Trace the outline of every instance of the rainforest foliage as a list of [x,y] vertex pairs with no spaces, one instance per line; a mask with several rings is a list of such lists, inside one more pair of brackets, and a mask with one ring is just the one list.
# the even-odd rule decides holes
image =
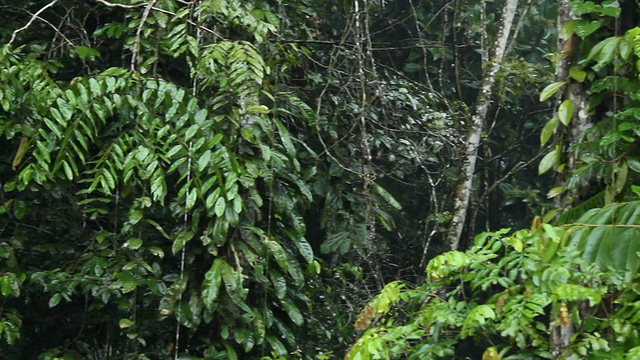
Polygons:
[[[638,288],[640,159],[636,144],[640,135],[640,28],[636,27],[640,10],[632,0],[517,1],[512,25],[505,29],[503,11],[515,1],[261,0],[0,0],[0,241],[0,357],[8,359],[427,359],[634,358],[639,355],[640,292]],[[459,182],[472,181],[459,242],[453,248],[447,236],[460,203]],[[501,35],[505,56],[490,54]],[[465,141],[481,117],[477,142]],[[468,168],[469,144],[474,144],[474,168]]]

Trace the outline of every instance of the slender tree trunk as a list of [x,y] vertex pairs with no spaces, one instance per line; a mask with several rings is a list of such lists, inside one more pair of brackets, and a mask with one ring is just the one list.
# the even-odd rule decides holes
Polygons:
[[519,0],[506,0],[503,10],[501,24],[495,41],[491,47],[490,63],[484,69],[482,85],[476,101],[475,109],[467,135],[465,150],[463,156],[463,173],[456,190],[456,197],[453,217],[448,236],[448,241],[452,250],[457,249],[464,226],[472,191],[473,179],[479,147],[481,143],[482,132],[484,128],[488,111],[491,104],[496,77],[504,57],[516,10]]
[[[585,131],[593,125],[592,115],[588,113],[589,101],[587,90],[583,84],[576,81],[572,81],[569,76],[569,70],[577,59],[576,54],[580,44],[580,39],[575,36],[564,38],[558,36],[557,49],[559,56],[556,62],[555,73],[556,81],[569,81],[565,91],[558,93],[555,104],[554,116],[557,116],[557,108],[564,99],[570,99],[574,108],[571,121],[565,130],[563,147],[566,155],[564,169],[562,173],[557,174],[554,181],[557,186],[564,185],[576,166],[575,155],[569,149],[578,143]],[[551,337],[550,350],[555,358],[560,358],[570,343],[574,330],[573,324],[570,316],[564,322],[553,318],[550,325]],[[570,9],[570,0],[558,0],[558,14],[557,25],[558,35],[564,25],[577,18]],[[571,208],[579,196],[583,189],[576,189],[565,192],[554,198],[554,205],[561,209],[567,210]]]
[[[574,110],[571,121],[566,129],[564,139],[565,166],[563,172],[557,175],[554,181],[557,186],[564,185],[576,166],[575,156],[568,150],[580,142],[581,137],[593,124],[592,114],[588,113],[589,101],[586,87],[581,83],[571,80],[569,76],[569,70],[575,64],[577,51],[580,45],[580,40],[576,35],[565,39],[559,36],[557,43],[557,52],[562,55],[556,61],[555,73],[556,81],[569,81],[566,91],[559,91],[556,99],[554,116],[557,116],[557,108],[564,99],[571,100]],[[586,194],[581,194],[583,189],[575,189],[554,197],[554,206],[566,210],[570,209],[578,198]],[[557,25],[558,33],[563,26],[569,22],[578,18],[571,12],[569,0],[559,0]]]

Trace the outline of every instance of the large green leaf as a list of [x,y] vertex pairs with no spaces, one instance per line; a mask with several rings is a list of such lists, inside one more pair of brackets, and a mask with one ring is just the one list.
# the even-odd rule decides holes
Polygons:
[[226,266],[230,266],[222,259],[218,258],[214,260],[211,268],[206,272],[204,280],[202,284],[202,297],[205,308],[211,311],[215,308],[216,300],[218,296],[220,287],[222,282],[222,268]]
[[631,281],[637,273],[640,263],[639,259],[640,245],[640,200],[626,203],[616,203],[605,207],[590,210],[577,220],[574,224],[568,225],[569,229],[568,245],[576,248],[583,253],[584,259],[587,263],[596,263],[600,268],[613,270],[623,273],[626,281]]

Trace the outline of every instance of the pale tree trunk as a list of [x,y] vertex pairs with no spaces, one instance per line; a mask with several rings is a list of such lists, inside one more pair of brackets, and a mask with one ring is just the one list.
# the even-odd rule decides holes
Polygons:
[[[555,186],[563,186],[576,165],[575,156],[567,150],[579,143],[582,135],[593,125],[592,114],[588,113],[589,101],[586,87],[582,83],[570,80],[569,73],[570,68],[575,65],[577,50],[580,45],[580,40],[576,35],[565,39],[558,36],[557,51],[560,56],[556,61],[555,72],[556,81],[569,81],[565,91],[559,91],[556,99],[554,116],[557,116],[557,108],[564,99],[571,99],[574,109],[571,121],[566,129],[564,140],[565,166],[563,172],[557,175],[555,179]],[[570,8],[570,0],[558,0],[558,17],[557,22],[558,34],[563,26],[572,20],[579,19],[572,12]],[[571,208],[580,195],[581,189],[575,189],[554,197],[554,206],[566,211]]]
[[[554,116],[557,116],[557,108],[564,99],[570,99],[574,108],[571,121],[566,129],[563,144],[565,157],[565,166],[563,172],[556,175],[555,182],[556,186],[564,185],[576,166],[576,156],[569,149],[579,143],[583,134],[593,125],[593,116],[588,113],[589,101],[586,87],[581,83],[570,80],[569,71],[578,59],[577,57],[580,39],[574,35],[565,39],[558,36],[557,51],[559,56],[556,62],[555,73],[556,81],[567,81],[568,85],[564,90],[559,92],[556,98]],[[551,319],[550,329],[551,333],[550,351],[556,359],[562,357],[565,350],[570,344],[571,338],[574,333],[574,327],[570,316],[563,321],[556,319]],[[557,25],[558,35],[564,25],[577,18],[570,9],[570,0],[558,0],[558,14]],[[554,198],[554,205],[560,209],[567,210],[571,208],[584,189],[573,189]]]
[[447,238],[452,250],[456,250],[459,245],[460,238],[463,230],[472,192],[473,179],[476,166],[477,157],[483,131],[486,121],[487,114],[491,104],[496,77],[504,57],[518,3],[518,0],[506,0],[503,10],[500,27],[495,40],[490,48],[490,62],[484,69],[481,89],[477,97],[473,114],[467,135],[463,157],[462,174],[457,187],[453,217]]

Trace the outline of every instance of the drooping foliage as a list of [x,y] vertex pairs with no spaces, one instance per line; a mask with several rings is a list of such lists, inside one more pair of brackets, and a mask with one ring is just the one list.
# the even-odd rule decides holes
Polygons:
[[552,169],[557,171],[556,187],[549,192],[548,197],[562,196],[557,209],[546,215],[548,219],[556,218],[556,226],[544,224],[536,217],[530,229],[512,232],[508,229],[477,236],[473,247],[465,252],[449,252],[433,258],[426,268],[427,281],[415,288],[396,282],[390,283],[362,311],[355,325],[364,332],[348,353],[349,359],[402,358],[430,359],[441,358],[524,359],[533,358],[576,359],[637,358],[640,350],[637,339],[638,267],[638,210],[634,144],[637,136],[634,126],[637,75],[636,30],[637,3],[623,1],[560,1],[574,18],[564,22],[560,34],[562,46],[553,59],[557,63],[570,59],[565,75],[563,66],[557,65],[557,80],[542,90],[539,98],[544,102],[557,94],[555,115],[542,129],[541,138],[543,146],[553,138],[553,146],[539,164],[540,174]]
[[[637,201],[592,210],[574,224],[558,227],[541,223],[538,217],[530,229],[512,232],[508,229],[478,235],[472,248],[465,252],[454,251],[445,253],[432,259],[426,269],[427,281],[419,287],[410,288],[401,283],[390,283],[365,308],[356,322],[356,327],[366,330],[347,355],[348,359],[426,359],[474,357],[488,359],[564,358],[569,359],[633,358],[640,353],[637,312],[640,294],[635,283],[638,277]],[[550,343],[554,327],[573,329],[571,341],[561,354],[554,354]]]
[[[85,9],[62,3],[56,10],[82,11],[97,24],[87,43],[71,41],[66,28],[60,28],[63,40],[58,49],[3,46],[1,59],[2,149],[3,274],[3,331],[3,337],[14,346],[0,350],[3,357],[35,357],[46,350],[47,357],[102,356],[154,358],[178,352],[213,358],[235,358],[241,354],[283,356],[298,348],[294,329],[305,322],[301,310],[310,304],[302,289],[306,273],[315,274],[320,268],[306,239],[302,211],[313,199],[307,180],[314,174],[308,165],[315,153],[292,138],[289,128],[313,126],[313,119],[294,95],[277,92],[270,78],[270,67],[261,53],[265,39],[273,34],[278,24],[275,14],[249,3],[205,1],[187,5],[171,1],[134,4],[101,2]],[[52,311],[56,322],[36,322]],[[38,332],[56,334],[36,344]],[[16,42],[36,29],[25,29],[26,33],[14,32]],[[75,63],[81,63],[84,71],[70,72]],[[20,322],[33,324],[24,328],[19,340]],[[60,328],[58,322],[76,325]]]

